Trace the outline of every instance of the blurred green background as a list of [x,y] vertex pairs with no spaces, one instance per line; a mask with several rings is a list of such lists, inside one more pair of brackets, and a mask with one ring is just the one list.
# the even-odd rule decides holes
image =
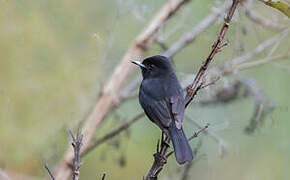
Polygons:
[[[124,0],[100,1],[86,0],[82,1],[32,0],[1,0],[0,5],[0,168],[10,173],[16,173],[38,178],[46,177],[47,173],[43,166],[46,161],[53,167],[62,156],[69,142],[67,130],[77,126],[79,122],[87,116],[97,99],[99,90],[106,81],[131,42],[144,27],[165,1],[143,0]],[[244,129],[249,123],[253,110],[252,99],[242,99],[226,105],[190,108],[185,112],[202,125],[210,123],[209,129],[223,139],[227,144],[227,155],[223,158],[219,157],[217,144],[210,138],[204,135],[199,136],[203,141],[200,153],[201,158],[190,171],[190,179],[257,180],[290,180],[290,151],[290,63],[287,59],[243,71],[240,75],[244,75],[255,79],[264,93],[276,107],[274,111],[266,117],[265,124],[250,136],[244,133]],[[120,134],[115,138],[100,146],[84,158],[81,170],[81,179],[98,179],[103,172],[107,172],[107,179],[141,179],[151,166],[157,140],[160,136],[159,129],[144,118],[136,123],[127,131]],[[277,33],[266,29],[252,22],[244,14],[240,8],[226,37],[231,44],[216,56],[212,66],[219,65],[239,55],[235,48],[237,44],[243,46],[244,50],[241,54],[248,52],[265,40]],[[174,57],[177,75],[181,79],[186,75],[197,71],[199,66],[208,54],[212,43],[216,38],[221,26],[221,19],[199,36],[195,42],[184,49]],[[168,44],[174,43],[182,34],[190,29],[210,13],[212,7],[218,7],[217,1],[207,0],[194,0],[182,8],[163,29]],[[97,131],[96,136],[102,135],[141,111],[137,100],[131,100],[110,114],[107,119]],[[257,2],[254,10],[267,19],[275,21],[290,27],[289,19],[276,10]],[[183,167],[179,167],[172,156],[161,176],[165,179],[179,179]],[[280,43],[274,54],[281,55],[290,51],[290,38],[288,34]],[[190,122],[185,120],[185,129],[188,136],[198,129]],[[162,54],[162,49],[155,44],[147,55]],[[266,50],[250,60],[259,59],[267,54]],[[206,92],[200,92],[197,101],[206,96]],[[216,84],[221,86],[227,82],[226,77]],[[136,70],[130,77],[131,79],[140,72]],[[197,139],[190,144],[195,147]]]

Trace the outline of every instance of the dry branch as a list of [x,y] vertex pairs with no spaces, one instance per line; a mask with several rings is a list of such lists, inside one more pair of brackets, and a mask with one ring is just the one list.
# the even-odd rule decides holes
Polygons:
[[286,28],[287,27],[280,24],[274,22],[265,18],[263,18],[263,17],[256,13],[252,10],[245,8],[245,14],[249,19],[258,24],[268,29],[276,31],[280,31]]
[[[147,26],[136,38],[130,46],[118,65],[115,69],[112,75],[109,79],[107,84],[105,85],[99,98],[92,112],[84,124],[82,131],[84,136],[83,141],[83,147],[81,153],[88,148],[89,145],[95,131],[100,122],[103,121],[109,111],[118,103],[119,93],[120,88],[122,84],[126,79],[129,73],[131,72],[133,65],[130,65],[129,60],[136,59],[136,58],[144,55],[151,46],[155,38],[155,36],[158,31],[167,20],[174,15],[177,10],[184,4],[190,0],[170,0],[172,1],[167,1],[159,11],[153,18]],[[70,167],[72,163],[73,159],[73,152],[71,148],[68,148],[63,157],[59,165],[55,176],[57,180],[65,180],[69,178],[71,174]]]
[[55,178],[47,163],[45,165],[46,170],[47,170],[49,175],[52,180],[55,180]]
[[82,143],[83,135],[78,132],[76,137],[75,138],[71,131],[70,130],[70,134],[72,139],[72,144],[74,151],[74,159],[73,161],[72,176],[73,174],[72,179],[75,180],[79,180],[79,174],[80,174],[79,170],[82,163],[81,163],[80,159],[80,155]]
[[124,123],[117,128],[113,130],[101,137],[97,139],[93,139],[89,146],[88,147],[84,152],[83,150],[82,156],[86,155],[88,153],[92,150],[99,145],[112,138],[119,134],[121,132],[127,129],[134,123],[138,120],[142,118],[145,114],[143,112],[141,113],[140,113],[135,116],[127,122]]
[[202,86],[201,80],[210,63],[215,55],[217,53],[220,51],[222,46],[223,46],[222,42],[227,31],[229,27],[230,23],[231,20],[238,4],[239,4],[239,0],[233,0],[233,2],[228,14],[226,18],[223,26],[221,30],[217,40],[213,45],[213,46],[212,50],[207,58],[203,64],[200,68],[196,76],[195,77],[194,82],[189,87],[187,90],[186,99],[186,108],[188,105],[192,100],[196,94],[197,92]]
[[[214,140],[218,145],[218,150],[220,157],[224,157],[224,156],[226,152],[226,146],[227,146],[224,140],[217,136],[213,133],[210,131],[206,129],[204,130],[204,134],[208,136]],[[185,119],[186,118],[192,122],[195,126],[201,129],[202,127],[202,126],[189,116],[187,115],[185,115]]]
[[242,70],[258,66],[268,63],[275,60],[282,59],[286,59],[290,57],[290,55],[277,55],[279,56],[267,57],[263,59],[258,60],[250,62],[247,62],[239,64],[236,68],[238,70]]
[[[167,151],[169,147],[170,138],[168,137],[164,138],[166,139],[164,141],[163,132],[162,135],[160,142],[161,142],[159,148],[159,142],[158,140],[157,146],[157,150],[155,154],[154,155],[154,160],[153,164],[151,168],[146,176],[145,180],[156,180],[160,172],[162,171],[163,167],[167,162],[168,157],[169,157],[175,152],[173,151],[167,153]],[[204,131],[208,128],[208,123],[206,126],[202,128],[197,132],[195,132],[189,139],[188,137],[188,141],[190,141],[197,137],[198,137],[199,134]]]
[[164,56],[169,57],[169,58],[173,56],[177,53],[182,49],[194,41],[197,37],[199,35],[207,28],[212,24],[217,21],[217,19],[225,13],[228,8],[230,8],[231,4],[231,2],[230,1],[226,1],[221,7],[213,9],[211,14],[209,15],[205,18],[198,24],[195,26],[189,31],[180,37],[179,40],[172,45],[168,49],[167,51],[163,53]]

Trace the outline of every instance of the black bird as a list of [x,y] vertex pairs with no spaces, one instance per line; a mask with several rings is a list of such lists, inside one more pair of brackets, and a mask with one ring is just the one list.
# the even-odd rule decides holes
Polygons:
[[131,61],[140,67],[142,71],[143,80],[142,81],[139,92],[139,101],[145,113],[151,121],[158,125],[159,128],[172,140],[176,159],[179,164],[183,164],[186,162],[191,162],[193,158],[193,154],[183,130],[182,123],[184,116],[185,105],[185,101],[182,88],[175,74],[170,62],[167,57],[157,55],[145,59],[142,63],[137,61]]

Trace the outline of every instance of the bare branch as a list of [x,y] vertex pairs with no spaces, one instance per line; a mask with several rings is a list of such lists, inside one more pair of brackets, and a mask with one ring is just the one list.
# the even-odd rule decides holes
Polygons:
[[189,136],[188,141],[190,141],[195,138],[199,136],[198,135],[202,132],[206,131],[208,129],[209,125],[209,123],[202,128],[196,132],[190,137]]
[[114,137],[120,133],[121,132],[127,129],[134,123],[138,120],[145,116],[144,112],[140,113],[135,116],[130,120],[124,123],[117,128],[108,133],[101,137],[97,139],[93,139],[92,141],[86,150],[85,149],[81,155],[82,156],[84,156],[99,145]]
[[166,43],[164,39],[159,36],[156,38],[156,42],[162,49],[162,50],[166,51],[168,49],[168,45]]
[[290,57],[290,55],[278,55],[280,56],[268,57],[267,57],[263,59],[250,62],[246,62],[238,65],[236,68],[238,70],[242,70],[254,67],[265,64],[271,62],[275,60],[282,59],[286,59]]
[[[270,46],[280,41],[283,37],[287,35],[290,29],[290,28],[287,29],[281,32],[266,40],[258,45],[251,51],[250,51],[244,55],[236,57],[231,60],[229,60],[222,66],[218,67],[214,67],[208,70],[207,76],[212,76],[216,78],[217,80],[223,76],[232,74],[236,72],[236,70],[239,70],[237,66],[244,64],[256,55],[264,51]],[[242,70],[255,67],[264,63],[268,63],[274,60],[279,58],[277,55],[277,57],[268,57],[263,60],[259,60],[252,64],[251,63],[247,65],[248,66],[243,68],[245,69],[239,69]],[[191,83],[191,79],[195,77],[195,75],[187,75],[185,79],[181,82],[183,88],[184,87],[188,87]],[[283,57],[287,58],[288,54],[284,55],[283,54],[280,58],[284,58]],[[202,87],[206,86],[207,84],[211,84],[211,82],[207,82],[209,83],[202,85]]]
[[210,63],[217,52],[220,51],[220,50],[222,46],[222,42],[227,31],[229,27],[230,23],[231,20],[236,9],[236,8],[240,1],[238,0],[233,0],[233,2],[223,26],[221,30],[217,40],[214,44],[212,50],[207,58],[203,64],[200,68],[196,76],[195,77],[194,81],[187,90],[186,99],[186,108],[188,105],[192,100],[202,85],[201,80]]
[[171,57],[173,56],[182,49],[186,46],[193,42],[200,33],[201,33],[218,19],[224,13],[225,13],[227,9],[231,6],[231,2],[230,1],[226,1],[222,6],[211,11],[213,12],[205,18],[198,24],[189,31],[182,36],[180,38],[177,42],[170,46],[170,47],[167,51],[162,54],[167,57]]
[[[226,152],[226,144],[223,139],[222,139],[218,137],[210,131],[206,129],[204,130],[204,134],[210,137],[218,144],[218,148],[220,157],[224,157],[224,156]],[[185,115],[185,119],[186,118],[192,122],[195,126],[201,129],[202,127],[203,129],[203,127],[189,116],[187,115]]]
[[163,167],[167,162],[167,156],[166,154],[169,147],[170,138],[167,136],[164,141],[163,135],[163,131],[161,140],[160,151],[159,150],[159,143],[157,143],[157,152],[153,155],[154,157],[154,161],[151,168],[146,176],[145,180],[157,180],[157,178],[160,172],[162,171]]
[[80,159],[80,155],[82,143],[83,135],[78,132],[76,137],[75,138],[71,131],[69,131],[73,141],[72,140],[72,144],[74,151],[74,157],[72,173],[73,177],[71,178],[74,180],[79,180],[79,174],[80,174],[79,170],[82,163],[81,163]]
[[289,33],[290,28],[287,29],[279,33],[268,39],[262,43],[257,46],[254,50],[249,52],[244,55],[233,59],[230,63],[235,65],[238,64],[239,64],[249,59],[255,55],[260,53],[265,50],[265,49],[281,39],[283,37]]
[[274,107],[271,103],[264,95],[254,79],[248,78],[243,78],[239,81],[246,87],[246,91],[244,95],[245,96],[251,97],[252,101],[253,100],[255,107],[253,114],[250,121],[249,125],[247,125],[245,129],[245,133],[249,134],[249,135],[254,133],[257,128],[262,125],[267,114],[271,112],[274,108]]
[[45,167],[48,172],[48,173],[52,180],[55,180],[55,178],[53,174],[49,168],[47,163],[46,162]]
[[287,27],[280,24],[274,22],[265,18],[264,18],[252,10],[251,10],[247,8],[245,8],[245,15],[251,20],[255,23],[256,23],[268,29],[276,31],[280,31],[285,29]]

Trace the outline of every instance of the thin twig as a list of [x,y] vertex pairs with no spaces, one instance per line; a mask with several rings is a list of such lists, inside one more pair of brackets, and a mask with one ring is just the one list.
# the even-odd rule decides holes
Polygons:
[[[214,75],[219,76],[223,76],[234,73],[238,66],[239,65],[248,61],[256,55],[264,51],[270,46],[272,45],[278,41],[282,40],[283,37],[287,35],[290,29],[289,27],[288,29],[287,29],[276,34],[272,37],[257,45],[253,50],[248,52],[243,55],[236,57],[231,60],[229,60],[222,66],[218,67],[214,67],[209,70],[207,74],[207,76]],[[250,66],[247,68],[256,67],[254,66]]]
[[128,121],[124,123],[117,128],[113,130],[101,137],[97,139],[93,139],[91,143],[86,150],[85,149],[81,155],[82,156],[84,156],[99,145],[114,137],[120,133],[121,132],[127,129],[134,123],[138,120],[142,118],[145,115],[144,112],[138,114]]
[[202,132],[206,131],[208,129],[209,125],[209,123],[206,124],[208,125],[206,125],[201,129],[196,132],[190,137],[189,136],[188,141],[190,141],[195,138],[199,136],[198,135]]
[[[214,140],[218,145],[219,149],[219,153],[222,158],[225,155],[226,151],[226,144],[223,139],[220,138],[207,129],[205,129],[204,132],[204,134],[208,136]],[[185,119],[186,118],[192,122],[196,127],[201,128],[203,127],[189,116],[187,115],[185,115]]]
[[203,76],[209,65],[213,59],[215,55],[216,54],[220,51],[222,46],[222,42],[227,31],[229,27],[230,23],[231,20],[238,4],[239,4],[240,0],[233,0],[233,2],[223,26],[221,30],[217,40],[213,45],[213,46],[212,50],[207,58],[200,68],[196,76],[195,77],[194,81],[187,90],[186,99],[186,107],[187,107],[197,93],[199,89],[200,89],[202,85],[201,80]]
[[283,37],[287,35],[290,29],[290,28],[287,28],[287,29],[279,33],[268,39],[262,43],[257,46],[254,50],[249,52],[242,56],[235,58],[231,61],[231,64],[239,64],[247,60],[255,55],[260,53],[265,50],[265,49],[279,40]]
[[221,78],[219,77],[217,77],[217,78],[210,82],[201,86],[201,89],[205,88],[214,84]]
[[255,23],[260,25],[271,30],[278,31],[280,31],[286,28],[287,27],[280,24],[274,22],[265,18],[264,18],[255,12],[253,11],[255,10],[251,10],[247,8],[245,8],[245,15],[251,20]]
[[173,56],[182,49],[186,46],[193,42],[197,37],[200,34],[207,28],[217,20],[231,5],[230,1],[226,1],[221,7],[213,9],[211,14],[209,15],[205,18],[198,24],[192,28],[192,29],[181,36],[177,42],[170,46],[167,51],[163,53],[163,55],[169,58]]
[[48,173],[52,180],[55,180],[55,178],[53,174],[48,166],[47,162],[45,165],[45,167],[48,172]]
[[254,67],[268,63],[275,60],[282,59],[286,59],[290,57],[290,55],[277,55],[279,56],[268,57],[263,59],[250,62],[246,62],[238,65],[235,69],[240,70],[242,70]]

